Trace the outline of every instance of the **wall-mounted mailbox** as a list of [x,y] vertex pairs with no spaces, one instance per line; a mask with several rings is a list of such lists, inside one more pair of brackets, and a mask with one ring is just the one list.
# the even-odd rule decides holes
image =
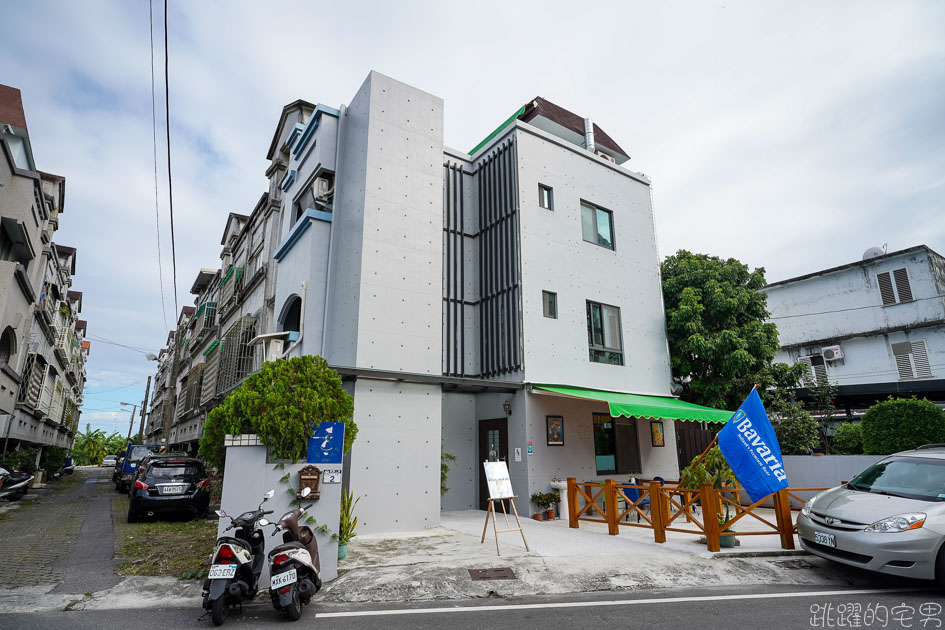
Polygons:
[[302,499],[301,493],[304,488],[310,488],[310,493],[307,498],[310,500],[316,500],[320,498],[319,485],[321,474],[321,470],[317,467],[313,465],[309,465],[302,468],[299,472],[299,489],[297,494],[297,498]]

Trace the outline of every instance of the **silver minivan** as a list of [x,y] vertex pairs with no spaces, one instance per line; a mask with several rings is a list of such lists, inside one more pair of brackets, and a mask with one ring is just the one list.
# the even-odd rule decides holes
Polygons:
[[894,454],[874,464],[845,485],[822,492],[807,502],[797,519],[798,536],[803,548],[813,554],[838,562],[879,572],[912,578],[945,580],[945,445],[930,445],[914,450]]

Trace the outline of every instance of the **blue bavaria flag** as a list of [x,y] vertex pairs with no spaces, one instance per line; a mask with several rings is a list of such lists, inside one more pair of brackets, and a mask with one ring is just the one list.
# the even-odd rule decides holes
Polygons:
[[778,441],[757,391],[754,388],[745,401],[718,435],[718,441],[721,452],[731,468],[735,476],[745,489],[752,502],[756,502],[789,486]]

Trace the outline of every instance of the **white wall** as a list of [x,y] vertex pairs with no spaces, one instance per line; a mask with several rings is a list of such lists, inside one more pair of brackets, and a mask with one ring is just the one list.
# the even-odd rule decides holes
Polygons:
[[[559,146],[544,133],[520,122],[517,133],[521,208],[521,250],[526,382],[554,383],[644,394],[669,395],[670,372],[654,225],[648,185],[621,168],[611,168],[610,164],[576,146]],[[623,334],[624,366],[616,366],[590,362],[588,354],[586,300],[619,307]],[[581,199],[612,211],[615,242],[614,251],[582,240]],[[558,319],[543,317],[542,290],[558,293]],[[554,211],[539,207],[538,183],[553,187]]]
[[475,394],[445,393],[442,396],[442,446],[444,451],[456,457],[456,461],[449,464],[450,470],[447,476],[446,484],[449,490],[441,499],[440,510],[478,509],[477,490],[479,465],[477,451],[478,431],[476,413]]
[[[274,511],[267,519],[274,523],[286,512],[293,508],[289,505],[292,498],[287,491],[290,487],[297,491],[299,487],[298,472],[306,463],[286,464],[283,470],[273,463],[267,463],[266,448],[262,446],[227,447],[223,492],[220,506],[227,514],[236,515],[256,508],[265,493],[271,489],[275,490],[274,497],[264,505],[264,509]],[[332,533],[337,533],[340,515],[341,484],[320,484],[320,497],[306,513],[316,519],[318,525],[327,524]],[[329,535],[316,532],[320,556],[321,578],[326,581],[334,579],[337,575],[337,542],[332,541]],[[281,536],[271,537],[273,529],[271,526],[264,528],[267,552],[282,542]],[[259,582],[261,590],[268,588],[268,564],[265,564]],[[223,535],[224,528],[230,524],[229,519],[219,519],[218,536]],[[291,474],[288,486],[278,480],[287,472]],[[360,503],[355,510],[355,516],[360,516]],[[356,531],[361,532],[360,523]]]

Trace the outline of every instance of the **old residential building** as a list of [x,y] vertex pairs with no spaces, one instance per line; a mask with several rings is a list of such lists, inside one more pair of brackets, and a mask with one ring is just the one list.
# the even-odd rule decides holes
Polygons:
[[4,450],[21,447],[53,446],[70,448],[74,440],[86,374],[85,367],[90,345],[84,338],[87,323],[79,318],[82,307],[82,292],[71,290],[77,255],[76,249],[53,242],[64,211],[65,181],[63,177],[42,172],[36,167],[19,90],[0,84],[0,253],[0,433]]
[[[180,353],[179,382],[203,365],[199,413],[188,417],[192,397],[177,411],[182,424],[200,416],[265,359],[312,354],[323,356],[341,375],[354,398],[359,437],[345,463],[345,482],[359,497],[359,523],[362,531],[407,530],[438,525],[440,510],[482,507],[486,497],[481,461],[506,459],[522,512],[532,491],[549,491],[552,477],[678,476],[674,415],[636,418],[632,410],[666,403],[670,396],[670,368],[648,178],[623,167],[630,156],[596,124],[540,97],[529,101],[470,153],[444,147],[442,99],[372,71],[347,107],[296,101],[284,107],[267,155],[269,188],[250,216],[228,215],[219,275],[202,271],[194,285],[197,309],[215,304],[216,322],[189,320],[191,351]],[[441,501],[439,473],[442,450],[457,456]],[[193,341],[197,326],[216,326],[205,338]],[[691,406],[684,418],[701,419],[704,409]],[[615,401],[631,411],[612,418]]]
[[923,245],[895,252],[885,253],[879,248],[868,249],[862,260],[841,266],[770,284],[765,289],[772,321],[777,325],[782,346],[774,361],[788,363],[802,362],[808,366],[807,386],[819,382],[829,382],[838,386],[837,405],[854,415],[887,396],[920,396],[945,404],[945,258]]

